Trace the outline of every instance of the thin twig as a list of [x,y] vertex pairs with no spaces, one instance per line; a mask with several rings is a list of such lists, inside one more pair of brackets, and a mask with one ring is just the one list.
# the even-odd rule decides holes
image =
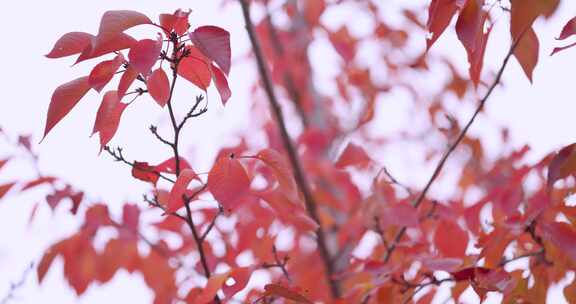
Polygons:
[[28,265],[28,266],[21,275],[18,281],[11,283],[10,282],[10,287],[8,293],[4,296],[0,302],[0,304],[6,304],[15,297],[15,292],[24,285],[30,273],[34,268],[34,264],[33,262]]
[[326,272],[326,280],[330,288],[332,298],[340,298],[340,288],[338,283],[333,277],[334,273],[334,269],[326,242],[326,238],[323,231],[317,205],[310,189],[308,181],[302,170],[296,150],[293,145],[287,130],[280,105],[274,91],[268,69],[266,65],[259,41],[258,41],[250,15],[248,1],[244,0],[239,0],[242,8],[245,24],[257,62],[257,67],[267,95],[271,110],[278,125],[284,148],[287,152],[294,175],[297,184],[304,197],[305,205],[308,213],[311,217],[319,226],[316,233],[318,249]]
[[[129,161],[123,156],[123,152],[122,148],[119,147],[115,150],[109,147],[110,146],[105,146],[104,149],[106,151],[113,157],[115,161],[121,162],[126,164],[130,166],[131,167],[135,167],[135,163]],[[145,168],[138,168],[138,170],[139,170],[152,173],[157,175],[158,177],[163,179],[171,183],[175,183],[176,182],[172,179],[154,170],[149,170]]]
[[[506,67],[517,46],[523,35],[523,33],[511,46],[494,80],[486,93],[479,103],[474,113],[453,143],[449,147],[444,154],[435,168],[432,174],[424,188],[416,199],[412,204],[414,208],[417,208],[423,201],[432,185],[443,168],[447,160],[455,149],[456,149],[465,136],[478,115],[484,107],[486,102],[489,98],[501,80],[501,78]],[[406,227],[402,227],[395,237],[392,244],[386,252],[384,258],[384,263],[388,262],[394,250],[406,231]]]

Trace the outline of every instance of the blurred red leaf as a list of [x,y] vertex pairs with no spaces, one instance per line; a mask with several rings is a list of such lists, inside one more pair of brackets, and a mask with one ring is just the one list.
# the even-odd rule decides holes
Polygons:
[[558,180],[576,174],[576,143],[564,147],[557,153],[555,155],[551,161],[548,167],[547,184],[549,188],[553,187],[554,183]]
[[229,277],[229,273],[224,273],[220,274],[216,274],[210,277],[206,285],[199,294],[189,298],[187,296],[188,303],[193,303],[204,304],[211,303],[216,295],[218,291],[223,285]]
[[215,85],[220,95],[222,103],[225,106],[232,93],[229,87],[228,82],[225,75],[224,74],[218,67],[212,64],[211,68],[212,72],[212,77]]
[[271,149],[263,149],[257,154],[257,158],[264,162],[268,166],[272,169],[281,189],[289,199],[294,200],[298,200],[298,188],[293,175],[291,167],[285,157],[275,150]]
[[463,230],[454,222],[445,220],[441,220],[438,225],[435,232],[434,237],[434,243],[439,252],[445,257],[463,257],[465,254],[469,238],[467,233]]
[[15,184],[16,183],[8,183],[0,185],[0,199],[2,199]]
[[538,38],[532,28],[529,28],[524,34],[519,41],[517,46],[514,51],[514,55],[520,64],[524,72],[530,81],[532,82],[533,71],[538,61],[539,51],[539,43]]
[[189,36],[194,44],[204,55],[212,60],[223,70],[226,75],[228,75],[230,71],[231,59],[230,36],[229,32],[219,27],[213,26],[202,26],[195,29]]
[[208,175],[208,188],[216,200],[222,204],[226,208],[230,209],[237,204],[248,191],[250,187],[250,180],[242,164],[234,157],[222,156],[214,164]]
[[98,33],[93,43],[96,49],[97,48],[104,43],[108,42],[124,31],[135,26],[145,24],[152,24],[152,21],[148,17],[141,13],[128,10],[113,10],[105,12],[101,19]]
[[576,262],[576,232],[572,226],[566,223],[560,222],[554,222],[550,223],[542,223],[543,237],[544,239],[549,241],[557,247],[573,261]]
[[50,176],[43,176],[45,177],[40,177],[25,184],[20,191],[24,191],[46,183],[52,184],[57,178]]
[[[176,172],[176,158],[172,157],[159,164],[155,166],[155,171],[173,174],[177,173]],[[190,169],[191,167],[189,163],[184,158],[180,157],[179,158],[179,166],[181,171],[185,169]],[[197,176],[195,177],[199,180]]]
[[271,296],[276,296],[287,299],[295,301],[299,303],[313,304],[314,303],[298,292],[296,289],[277,284],[266,284],[264,287],[266,295]]
[[368,167],[372,160],[368,155],[363,148],[353,143],[349,143],[339,157],[335,164],[336,168],[344,168],[350,166],[356,166],[360,168],[364,168]]

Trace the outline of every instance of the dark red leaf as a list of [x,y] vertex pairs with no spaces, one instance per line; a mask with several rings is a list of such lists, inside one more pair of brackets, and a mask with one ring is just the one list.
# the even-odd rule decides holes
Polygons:
[[488,273],[492,270],[491,269],[483,267],[469,267],[456,272],[452,272],[451,274],[454,279],[456,282],[473,280],[476,276],[478,273],[484,274]]
[[59,121],[67,115],[83,96],[87,93],[90,87],[87,75],[86,77],[81,77],[60,86],[55,90],[52,96],[48,111],[44,134],[43,139]]
[[147,82],[148,92],[157,103],[163,108],[166,104],[170,96],[170,85],[169,80],[166,74],[162,68],[158,68],[152,72],[148,78]]
[[89,85],[93,88],[99,93],[105,85],[112,79],[115,73],[125,60],[122,54],[118,54],[113,60],[104,61],[96,65],[92,70],[89,76]]
[[234,279],[234,284],[232,285],[223,284],[222,289],[227,299],[232,298],[235,294],[244,289],[249,281],[251,276],[254,269],[251,267],[238,267],[232,269],[229,273],[229,278]]
[[567,38],[573,35],[576,35],[576,17],[573,17],[572,19],[567,22],[563,28],[561,33],[557,40],[562,40]]
[[549,55],[551,56],[559,52],[573,47],[576,46],[576,42],[574,43],[573,43],[563,47],[558,47],[554,48],[551,54]]
[[222,103],[225,106],[228,100],[231,96],[231,91],[229,87],[228,82],[225,75],[224,74],[219,68],[212,64],[211,68],[212,72],[212,77],[216,87],[220,95]]
[[574,143],[569,145],[562,148],[553,158],[550,163],[548,167],[547,184],[550,189],[557,180],[565,178],[571,175],[576,174],[576,143]]
[[574,262],[576,262],[576,232],[574,228],[570,225],[566,223],[560,222],[554,222],[550,223],[545,223],[541,226],[544,233],[543,236],[544,239],[549,241],[561,250],[565,254]]
[[139,41],[131,47],[128,56],[130,64],[136,71],[144,75],[148,75],[151,69],[154,65],[158,59],[162,46],[162,40],[160,36],[157,40],[149,39],[144,39]]
[[223,70],[226,75],[228,75],[230,71],[231,59],[230,36],[229,32],[219,27],[213,26],[202,26],[195,29],[194,32],[190,33],[190,38],[196,47],[207,57],[214,61]]
[[539,49],[539,42],[534,30],[530,27],[521,38],[517,46],[514,51],[514,55],[520,64],[524,72],[530,81],[532,83],[532,77],[533,71],[538,61]]
[[40,177],[25,184],[20,191],[24,191],[46,183],[52,184],[56,179],[55,177],[49,176],[43,176],[45,177]]
[[16,183],[8,183],[0,185],[0,199],[2,199],[15,184]]
[[130,230],[133,235],[134,238],[137,238],[137,235],[134,235],[135,231],[136,233],[138,232],[138,228],[140,216],[140,210],[137,205],[133,204],[125,204],[123,207],[122,223],[124,227]]
[[458,38],[464,46],[468,53],[473,53],[477,47],[478,33],[483,33],[485,17],[483,16],[485,14],[482,9],[483,0],[468,0],[465,5],[458,18],[456,26],[456,30]]
[[49,58],[57,58],[64,57],[80,53],[91,43],[94,36],[90,34],[82,32],[71,32],[63,35],[55,44],[51,51],[45,56]]

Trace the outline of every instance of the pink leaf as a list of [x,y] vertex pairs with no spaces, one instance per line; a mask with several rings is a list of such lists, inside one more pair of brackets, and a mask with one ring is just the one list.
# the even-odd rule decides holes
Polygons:
[[113,77],[115,73],[125,60],[122,54],[118,54],[113,60],[104,61],[96,65],[92,70],[89,76],[89,80],[90,86],[98,92],[100,92],[103,88]]
[[224,156],[218,159],[210,171],[208,177],[208,188],[216,200],[222,204],[226,208],[230,208],[239,203],[243,196],[248,192],[250,185],[250,180],[243,166],[236,158]]
[[264,149],[257,154],[257,158],[261,160],[268,166],[273,170],[275,176],[278,181],[280,189],[291,200],[298,200],[298,188],[293,175],[291,167],[287,160],[280,153],[275,150],[271,149]]
[[187,31],[190,26],[188,21],[188,17],[191,11],[186,12],[179,9],[173,14],[160,14],[159,19],[160,19],[160,23],[163,28],[168,31],[166,34],[169,35],[168,33],[173,30],[178,36],[183,35]]
[[[173,157],[155,166],[155,170],[159,172],[163,172],[173,174],[177,173],[176,172],[176,158]],[[192,167],[190,165],[184,158],[180,157],[179,160],[179,164],[180,170],[189,169]],[[200,179],[196,176],[196,178]]]
[[99,44],[98,46],[94,46],[95,37],[91,43],[85,48],[77,59],[75,63],[76,64],[85,60],[94,58],[117,51],[129,48],[133,46],[137,41],[133,38],[127,34],[121,33],[110,40]]
[[183,206],[184,206],[184,196],[186,192],[187,188],[189,184],[192,180],[197,178],[196,173],[191,169],[184,169],[178,177],[170,192],[166,213],[174,212]]
[[99,30],[93,45],[97,48],[102,44],[107,42],[113,39],[124,31],[132,27],[143,24],[152,24],[152,21],[148,17],[141,13],[128,10],[116,10],[105,12],[101,20]]
[[335,164],[336,168],[344,168],[348,166],[356,166],[362,168],[366,168],[372,161],[363,148],[350,142],[340,156]]
[[213,26],[203,26],[195,29],[194,32],[190,33],[190,37],[195,46],[198,47],[203,54],[212,60],[228,75],[230,70],[231,60],[230,35],[229,32],[219,27]]
[[60,86],[55,90],[52,96],[48,111],[43,139],[60,120],[65,117],[78,102],[88,91],[90,88],[87,75],[86,77],[81,77]]
[[123,73],[118,85],[118,96],[121,98],[125,95],[127,91],[138,75],[138,73],[133,67],[129,65],[125,72]]
[[445,257],[464,257],[469,238],[467,233],[463,230],[455,223],[450,221],[442,220],[438,225],[435,232],[434,237],[434,243],[439,252]]
[[188,47],[187,50],[190,54],[182,59],[178,67],[178,74],[198,87],[205,91],[206,91],[210,83],[212,75],[210,69],[210,67],[206,61],[205,57],[199,52],[197,48],[193,47]]
[[80,53],[90,44],[94,36],[90,34],[82,32],[71,32],[63,35],[55,44],[51,51],[45,56],[48,58],[57,58],[64,57]]
[[99,131],[101,150],[110,141],[115,134],[119,125],[120,119],[123,112],[127,105],[128,104],[121,103],[117,91],[110,91],[105,94],[98,110],[93,130],[93,134]]

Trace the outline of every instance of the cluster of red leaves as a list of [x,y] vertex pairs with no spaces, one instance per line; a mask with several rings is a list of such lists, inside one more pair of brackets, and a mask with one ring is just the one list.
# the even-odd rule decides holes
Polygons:
[[[242,136],[239,145],[221,149],[206,177],[196,173],[185,157],[177,155],[155,166],[147,162],[127,162],[119,152],[111,155],[132,165],[132,177],[152,184],[153,199],[147,199],[153,210],[161,209],[164,216],[150,226],[140,221],[140,207],[126,203],[121,219],[114,219],[104,204],[86,202],[82,193],[55,178],[40,176],[37,180],[0,185],[0,196],[44,184],[54,185],[45,200],[52,208],[66,198],[85,216],[80,231],[50,247],[38,265],[38,277],[42,281],[55,258],[64,260],[64,275],[79,295],[92,283],[108,282],[119,269],[141,273],[155,296],[155,303],[215,303],[232,299],[242,290],[246,302],[325,303],[430,303],[443,282],[452,282],[450,296],[457,300],[469,286],[484,300],[488,292],[502,292],[505,302],[545,302],[548,287],[576,268],[576,208],[567,201],[574,191],[576,172],[576,144],[570,145],[532,165],[523,161],[528,147],[489,158],[480,139],[465,133],[458,151],[463,166],[453,194],[439,201],[426,197],[414,207],[420,189],[397,180],[384,166],[378,145],[419,141],[425,152],[424,162],[435,161],[444,150],[426,145],[425,137],[436,137],[450,142],[463,130],[444,101],[449,98],[466,99],[469,93],[484,86],[481,70],[495,9],[510,15],[511,42],[518,41],[514,54],[530,80],[538,58],[538,38],[531,26],[539,16],[550,17],[560,1],[512,0],[510,9],[488,5],[482,0],[431,0],[426,23],[418,10],[402,10],[402,29],[383,20],[383,4],[352,1],[327,2],[319,1],[286,1],[279,12],[288,24],[278,27],[268,12],[255,26],[275,85],[296,111],[288,114],[304,127],[295,137],[296,152],[320,216],[318,222],[310,215],[288,154],[277,131],[277,121],[264,118],[256,129]],[[213,81],[224,103],[231,96],[226,77],[230,70],[229,34],[223,29],[206,25],[189,32],[188,13],[180,10],[172,14],[161,14],[157,25],[144,15],[130,11],[109,11],[103,16],[97,36],[76,32],[65,34],[47,56],[53,58],[79,54],[78,62],[108,54],[115,56],[96,65],[90,74],[58,87],[52,96],[44,136],[64,117],[91,88],[100,92],[124,66],[117,89],[105,92],[93,130],[99,133],[103,148],[114,135],[127,104],[122,99],[129,94],[148,94],[162,107],[171,103],[173,77],[182,77],[204,91]],[[414,101],[414,115],[430,122],[420,135],[408,130],[395,137],[369,131],[378,116],[377,101],[398,89],[405,90]],[[313,78],[319,74],[308,56],[314,42],[326,38],[338,58],[337,73],[330,79],[335,85],[335,93],[329,94],[317,89]],[[457,15],[456,35],[466,50],[469,62],[469,79],[459,73],[449,60],[428,51]],[[358,38],[345,24],[333,29],[321,20],[327,10],[339,10],[338,3],[347,2],[373,22],[373,33]],[[437,91],[422,95],[413,75],[428,76],[435,74],[435,63],[448,68],[449,77]],[[368,67],[357,59],[363,45],[375,41],[382,47],[381,61]],[[152,25],[162,30],[156,38],[137,41],[123,32],[136,25]],[[262,289],[246,288],[254,271],[267,269],[272,281]],[[100,251],[95,245],[96,235],[106,229],[118,232]],[[328,261],[316,252],[317,232],[322,231],[327,238]],[[355,251],[367,235],[378,238],[373,248],[359,255]],[[423,42],[425,31],[430,33],[422,52],[409,51],[413,38]],[[180,59],[178,67],[163,50],[165,41],[175,44],[174,56]],[[199,196],[214,198],[218,207],[195,207]],[[528,269],[509,271],[508,264],[520,259],[528,259]],[[571,20],[558,39],[564,39],[575,33]],[[576,282],[564,289],[568,299],[576,296]],[[259,102],[260,93],[255,89],[255,112],[266,111]],[[191,267],[183,261],[192,254],[202,258]],[[203,284],[190,284],[189,277],[207,277]],[[343,136],[354,135],[354,141],[340,148]],[[389,75],[384,80],[376,78],[377,69],[385,69]],[[152,241],[145,236],[150,229],[156,231],[160,238]],[[181,242],[169,245],[164,236],[176,236]],[[268,146],[249,146],[257,136]],[[165,60],[173,72],[170,78],[161,66]],[[267,1],[251,1],[270,12]],[[145,86],[127,92],[137,79]],[[239,256],[251,255],[250,263],[239,263]],[[216,221],[220,215],[230,220],[227,226]],[[507,145],[507,132],[502,132],[502,145]],[[343,150],[337,158],[327,157],[337,150]],[[355,175],[371,181],[369,188]],[[143,252],[137,244],[145,243],[149,250]],[[127,58],[120,51],[128,49]]]

